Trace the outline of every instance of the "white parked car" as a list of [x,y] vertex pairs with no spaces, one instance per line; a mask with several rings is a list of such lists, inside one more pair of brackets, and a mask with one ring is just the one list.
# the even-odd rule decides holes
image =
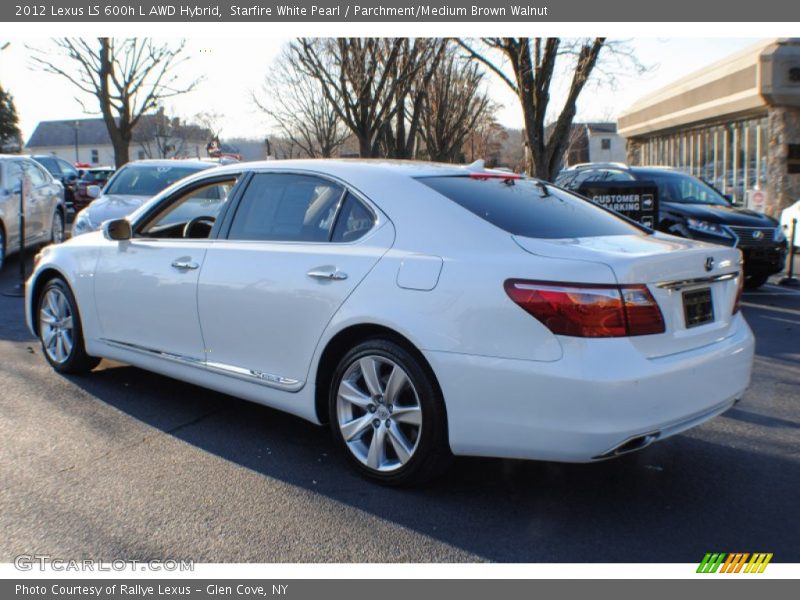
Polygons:
[[26,248],[46,243],[60,243],[64,238],[66,209],[64,199],[64,189],[61,183],[53,178],[48,171],[35,161],[26,156],[0,154],[0,268],[1,270],[6,256],[19,250],[21,238],[20,217],[20,194],[23,194],[25,220],[24,235]]
[[134,211],[155,195],[182,178],[217,165],[216,163],[199,159],[146,159],[127,163],[112,176],[102,189],[96,185],[87,186],[87,195],[94,199],[84,208],[77,213],[73,224],[72,235],[76,236],[97,230],[105,221],[126,216]]
[[[780,221],[784,234],[791,244],[793,227],[794,229],[796,226],[794,245],[796,248],[800,248],[800,200],[785,209],[781,212]],[[796,225],[794,222],[796,219]]]
[[[739,250],[647,231],[552,185],[502,172],[423,163],[309,160],[237,164],[194,175],[169,188],[131,215],[43,252],[27,285],[26,317],[50,364],[61,373],[86,372],[103,356],[280,409],[317,423],[330,422],[335,437],[355,467],[372,479],[393,484],[417,483],[440,472],[452,454],[566,461],[595,461],[638,449],[699,424],[727,410],[741,397],[750,380],[754,340],[738,306],[742,280]],[[226,191],[225,201],[207,204],[201,199],[213,185]]]

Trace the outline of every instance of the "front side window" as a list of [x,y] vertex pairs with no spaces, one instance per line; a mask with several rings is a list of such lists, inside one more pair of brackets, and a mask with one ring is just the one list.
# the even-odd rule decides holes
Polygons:
[[31,185],[34,187],[38,187],[46,184],[49,176],[45,176],[44,172],[39,166],[32,163],[32,162],[27,164],[26,165],[26,171],[31,181]]
[[483,219],[511,234],[527,237],[551,239],[574,238],[619,235],[643,234],[643,230],[586,200],[549,185],[526,179],[516,180],[482,179],[465,176],[422,177],[419,181]]
[[728,205],[727,201],[714,188],[700,180],[684,174],[666,171],[662,173],[655,173],[649,172],[640,178],[653,181],[658,189],[659,201],[666,202],[697,204]]
[[195,187],[166,201],[166,206],[146,222],[139,230],[139,235],[143,237],[160,239],[171,238],[178,238],[199,239],[208,238],[215,223],[237,180],[233,179]]
[[341,185],[315,176],[277,173],[262,173],[254,175],[247,187],[232,222],[228,237],[232,240],[329,242],[334,222],[345,190]]

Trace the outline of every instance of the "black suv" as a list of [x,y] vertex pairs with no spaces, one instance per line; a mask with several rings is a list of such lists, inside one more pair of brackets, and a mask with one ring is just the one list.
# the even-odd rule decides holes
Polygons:
[[577,193],[597,182],[623,182],[638,181],[653,183],[658,191],[658,223],[656,229],[673,235],[740,248],[744,257],[745,287],[755,288],[764,284],[769,276],[783,270],[787,252],[786,238],[778,222],[770,217],[747,209],[736,207],[716,189],[699,179],[675,169],[663,167],[630,167],[615,163],[588,163],[563,170],[556,179],[556,184]]

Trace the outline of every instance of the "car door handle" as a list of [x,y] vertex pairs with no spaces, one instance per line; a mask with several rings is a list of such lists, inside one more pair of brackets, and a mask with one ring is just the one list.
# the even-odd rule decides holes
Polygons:
[[330,280],[345,280],[348,276],[347,274],[333,267],[334,268],[321,268],[313,269],[307,272],[307,276],[317,279]]
[[177,269],[186,270],[191,270],[196,269],[200,266],[196,263],[191,261],[180,260],[176,260],[171,263],[171,266]]

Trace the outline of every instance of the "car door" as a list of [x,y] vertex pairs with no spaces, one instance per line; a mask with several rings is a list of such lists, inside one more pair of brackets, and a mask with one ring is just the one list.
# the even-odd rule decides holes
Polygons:
[[22,193],[24,201],[25,231],[25,243],[26,247],[41,241],[42,220],[40,199],[41,193],[33,183],[35,179],[35,167],[23,159],[11,159],[7,165],[8,193],[7,206],[14,212],[7,225],[7,248],[17,249],[19,242],[19,194]]
[[95,304],[104,342],[178,361],[200,364],[205,360],[204,345],[197,314],[197,281],[209,244],[210,223],[193,229],[201,234],[188,238],[182,236],[189,221],[197,222],[196,216],[214,219],[226,201],[227,195],[214,202],[206,201],[209,186],[220,186],[227,193],[235,182],[235,176],[226,175],[230,179],[194,182],[172,193],[144,216],[142,222],[135,225],[133,239],[119,242],[108,241],[100,250],[95,275]]
[[33,244],[48,240],[51,233],[51,222],[57,202],[54,198],[58,184],[54,183],[48,173],[41,167],[33,161],[25,161],[23,166],[29,181],[27,189],[27,218],[26,236],[28,243]]
[[256,173],[241,196],[225,237],[216,241],[209,249],[201,271],[198,290],[198,307],[207,350],[207,364],[210,369],[241,378],[288,390],[300,389],[305,381],[314,350],[327,324],[348,296],[393,243],[395,230],[385,217],[339,183],[321,176],[299,173]]

